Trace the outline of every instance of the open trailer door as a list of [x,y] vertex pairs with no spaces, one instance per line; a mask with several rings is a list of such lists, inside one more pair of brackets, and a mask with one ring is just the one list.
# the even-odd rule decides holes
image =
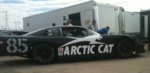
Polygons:
[[98,28],[100,28],[108,26],[110,27],[110,34],[115,34],[119,33],[119,27],[118,18],[119,20],[118,15],[118,7],[111,7],[110,5],[110,7],[103,5],[96,5],[98,6],[94,6],[95,18],[97,22],[98,26]]

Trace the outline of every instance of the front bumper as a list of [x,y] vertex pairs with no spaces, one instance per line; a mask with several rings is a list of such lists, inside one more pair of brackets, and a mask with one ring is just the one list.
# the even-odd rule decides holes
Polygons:
[[135,42],[135,52],[136,54],[145,53],[144,44],[140,43],[142,42],[136,41]]

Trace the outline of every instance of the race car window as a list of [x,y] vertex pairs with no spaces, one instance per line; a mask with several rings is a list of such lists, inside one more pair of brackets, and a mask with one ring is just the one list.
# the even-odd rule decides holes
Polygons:
[[10,32],[2,32],[2,35],[14,35]]
[[58,33],[56,28],[50,28],[52,29],[48,29],[45,31],[45,35],[48,36],[58,36]]
[[89,36],[92,35],[96,34],[92,31],[88,29],[87,31]]
[[72,37],[83,37],[88,36],[88,32],[84,29],[82,28],[78,28],[72,27],[74,28],[63,28],[62,30],[63,36]]

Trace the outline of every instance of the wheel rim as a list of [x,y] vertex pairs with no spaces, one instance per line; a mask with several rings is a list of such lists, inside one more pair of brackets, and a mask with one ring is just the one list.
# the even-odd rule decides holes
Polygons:
[[121,55],[121,56],[126,57],[128,57],[132,55],[132,53],[133,49],[132,44],[129,43],[129,42],[125,42],[121,44],[120,47],[119,51]]
[[129,47],[125,46],[120,48],[122,49],[120,51],[123,56],[126,56],[130,55],[131,51]]
[[53,56],[54,54],[50,48],[51,47],[45,46],[43,46],[36,49],[36,55],[35,53],[36,59],[36,60],[42,63],[44,63],[48,61],[53,59]]

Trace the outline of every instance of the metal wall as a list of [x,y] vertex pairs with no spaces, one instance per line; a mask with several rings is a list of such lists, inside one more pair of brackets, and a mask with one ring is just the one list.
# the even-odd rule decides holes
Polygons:
[[[69,20],[69,15],[72,14],[77,13],[84,14],[83,12],[87,11],[88,10],[92,10],[94,5],[95,5],[95,2],[91,1],[87,2],[80,4],[72,6],[66,7],[67,8],[62,8],[57,10],[51,11],[44,13],[31,16],[27,17],[26,17],[23,19],[24,23],[24,31],[28,31],[28,32],[42,28],[47,27],[52,27],[52,23],[55,23],[57,27],[58,26],[63,26],[64,22],[65,24],[68,18]],[[81,24],[84,25],[84,22],[83,22],[85,19],[85,17],[81,17],[81,22],[82,20]],[[84,15],[79,15],[82,16]]]

